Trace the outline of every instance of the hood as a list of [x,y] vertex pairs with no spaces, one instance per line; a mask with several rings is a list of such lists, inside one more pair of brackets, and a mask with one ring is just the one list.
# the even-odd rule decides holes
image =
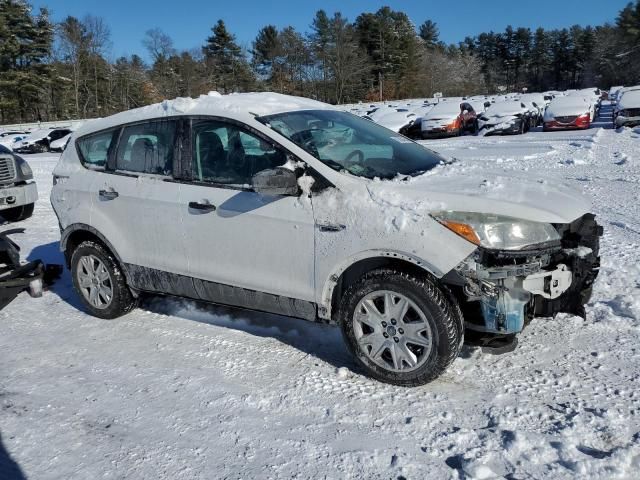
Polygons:
[[562,102],[556,103],[552,102],[545,112],[545,119],[552,119],[559,116],[577,116],[589,113],[591,107],[585,102],[567,102],[569,103]]
[[422,204],[427,203],[433,211],[443,210],[497,214],[536,222],[555,223],[570,223],[590,211],[591,205],[584,195],[568,186],[543,179],[538,180],[519,176],[503,171],[446,172],[439,168],[434,171],[406,182],[394,182],[396,193]]

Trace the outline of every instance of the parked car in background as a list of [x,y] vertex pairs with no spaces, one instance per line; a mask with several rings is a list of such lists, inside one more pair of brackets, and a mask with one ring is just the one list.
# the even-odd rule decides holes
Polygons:
[[622,86],[615,86],[610,88],[608,96],[608,100],[610,101],[612,105],[616,104],[618,100],[618,95],[620,92],[624,87]]
[[531,127],[531,108],[526,106],[524,103],[518,100],[507,100],[505,101],[499,101],[491,105],[479,118],[479,131],[485,135],[523,134],[529,131]]
[[398,108],[388,109],[382,108],[368,116],[372,120],[381,125],[393,131],[398,132],[413,119],[416,119],[416,114],[405,108]]
[[613,122],[615,128],[616,126],[616,119],[620,111],[620,107],[619,104],[627,93],[635,92],[636,91],[640,91],[640,84],[635,86],[630,86],[621,88],[617,93],[616,97],[617,101],[613,109]]
[[[589,105],[590,123],[594,122],[599,113],[601,101],[599,90],[587,89],[581,90],[574,90],[569,92],[566,96],[570,97],[581,98]],[[596,91],[598,92],[596,95]]]
[[546,109],[547,105],[543,95],[539,93],[527,93],[521,95],[518,99],[528,107],[530,112],[531,122],[531,127],[536,127],[542,125],[544,113]]
[[435,105],[422,117],[404,128],[401,133],[411,138],[418,139],[424,139],[456,136],[461,135],[466,132],[477,132],[477,116],[475,111],[471,105],[467,102],[458,103],[454,100],[452,101],[443,101]]
[[31,216],[34,210],[34,205],[38,197],[37,188],[33,178],[33,173],[28,163],[19,156],[15,154],[4,146],[0,146],[0,216],[6,220],[11,222],[23,220]]
[[589,129],[592,119],[592,104],[581,95],[571,95],[569,96],[559,97],[555,98],[547,108],[544,117],[543,131],[580,129]]
[[629,91],[625,93],[617,104],[614,120],[615,127],[634,126],[640,125],[640,90],[635,90],[633,91]]
[[[371,377],[397,385],[414,386],[430,382],[443,373],[459,354],[466,332],[476,332],[483,347],[514,345],[516,336],[534,317],[549,317],[561,312],[583,315],[599,268],[599,228],[585,198],[564,186],[541,185],[533,178],[480,177],[504,184],[498,197],[467,172],[444,172],[445,158],[379,125],[320,102],[271,93],[206,96],[190,102],[186,111],[182,100],[154,105],[86,123],[73,137],[74,148],[66,148],[54,170],[51,200],[62,231],[60,244],[83,308],[96,317],[114,319],[134,309],[138,295],[147,292],[173,295],[339,325],[356,361]],[[412,219],[397,224],[396,209]]]
[[65,136],[57,140],[51,142],[50,145],[50,151],[55,152],[63,152],[67,145],[72,135],[72,133],[70,133]]
[[0,145],[4,146],[10,150],[12,150],[15,143],[23,139],[28,136],[28,132],[22,131],[11,130],[8,130],[0,132]]
[[71,133],[71,130],[67,128],[60,128],[56,129],[43,129],[32,132],[29,135],[19,142],[15,144],[14,150],[19,153],[35,153],[46,152],[50,150],[51,142],[58,140]]
[[543,93],[543,97],[547,106],[550,104],[553,99],[557,97],[564,96],[565,94],[564,92],[554,91],[548,91]]

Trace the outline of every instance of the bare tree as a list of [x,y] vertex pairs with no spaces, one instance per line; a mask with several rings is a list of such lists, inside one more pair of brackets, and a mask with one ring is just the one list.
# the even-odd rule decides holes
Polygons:
[[100,112],[99,91],[99,87],[98,68],[100,63],[104,63],[103,57],[110,48],[111,44],[110,39],[110,30],[108,26],[102,18],[91,15],[86,15],[83,20],[88,42],[88,48],[90,55],[90,60],[93,65],[95,106],[96,112]]
[[58,32],[60,48],[60,52],[64,61],[70,65],[72,72],[72,80],[74,92],[74,103],[76,116],[80,115],[80,91],[82,76],[82,64],[87,55],[89,41],[85,26],[75,17],[70,16],[58,25]]
[[176,53],[171,37],[159,28],[155,28],[147,31],[143,40],[142,43],[149,53],[153,61],[156,62],[167,59]]

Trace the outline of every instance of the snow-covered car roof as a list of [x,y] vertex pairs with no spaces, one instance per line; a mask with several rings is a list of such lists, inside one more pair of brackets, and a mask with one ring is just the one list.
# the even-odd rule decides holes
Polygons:
[[390,112],[373,120],[378,124],[395,131],[399,131],[400,128],[408,124],[412,120],[416,119],[416,114],[406,109],[394,109]]
[[458,101],[445,101],[437,104],[429,111],[425,114],[424,119],[433,119],[438,118],[443,116],[452,117],[458,116],[461,113],[460,104]]
[[600,96],[596,94],[590,90],[578,90],[569,92],[566,96],[568,98],[580,98],[584,99],[587,103],[592,103]]
[[540,93],[525,93],[527,94],[522,94],[519,98],[519,100],[525,103],[529,103],[534,102],[538,105],[538,107],[544,106],[544,95]]
[[39,140],[47,137],[54,129],[49,128],[47,129],[43,129],[35,130],[29,133],[24,139],[25,140]]
[[640,90],[630,91],[626,92],[621,98],[618,104],[618,109],[640,108]]
[[522,104],[520,101],[514,101],[510,100],[508,101],[500,101],[495,103],[488,107],[484,114],[486,116],[492,116],[497,117],[513,115],[519,114],[525,112],[526,108]]
[[222,95],[217,92],[211,92],[207,95],[201,95],[198,99],[188,98],[179,98],[119,113],[108,117],[88,121],[79,128],[77,132],[78,136],[91,132],[105,129],[128,123],[157,118],[170,117],[185,115],[203,115],[218,116],[246,121],[257,116],[266,116],[279,113],[303,110],[337,109],[331,105],[310,99],[270,92],[250,93],[238,93]]

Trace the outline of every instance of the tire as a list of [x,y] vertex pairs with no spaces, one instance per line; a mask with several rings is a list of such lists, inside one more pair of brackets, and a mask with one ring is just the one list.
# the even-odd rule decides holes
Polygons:
[[0,211],[0,215],[6,220],[10,222],[16,222],[24,220],[32,216],[34,209],[34,203],[29,204]]
[[[72,252],[71,261],[71,274],[74,287],[87,311],[95,317],[106,319],[114,319],[124,315],[134,309],[137,303],[126,283],[126,279],[116,259],[102,244],[89,240],[83,242]],[[97,294],[91,295],[96,290]],[[110,290],[111,296],[107,295]]]
[[[439,288],[427,275],[419,277],[392,269],[380,269],[368,273],[348,288],[341,299],[338,318],[347,345],[367,374],[380,381],[401,386],[417,386],[426,384],[438,378],[456,358],[463,344],[464,328],[462,314],[453,296],[448,290]],[[387,312],[386,304],[391,306]]]

